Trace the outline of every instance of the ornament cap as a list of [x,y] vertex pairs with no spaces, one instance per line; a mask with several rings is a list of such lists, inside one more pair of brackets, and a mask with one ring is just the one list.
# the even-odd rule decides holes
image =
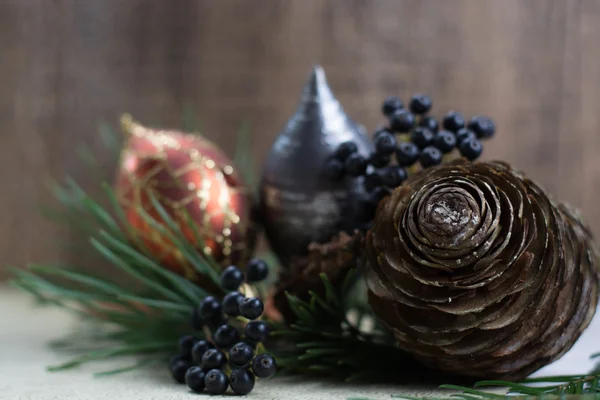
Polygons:
[[367,157],[372,151],[372,146],[363,128],[350,119],[334,95],[327,82],[324,70],[321,66],[315,64],[303,88],[298,107],[276,140],[264,166],[261,187],[262,212],[266,233],[272,248],[284,264],[288,263],[292,255],[302,255],[306,253],[308,244],[312,242],[326,242],[337,232],[348,216],[349,197],[354,195],[361,190],[361,186],[356,179],[346,179],[341,182],[333,182],[324,175],[324,167],[341,143],[349,141],[356,143],[359,153]]
[[132,115],[128,113],[123,113],[120,118],[120,123],[122,132],[128,137],[135,136],[142,136],[148,130],[139,123],[133,119]]
[[328,84],[324,70],[320,65],[315,65],[304,88],[302,98],[302,102],[319,102],[317,103],[337,102]]

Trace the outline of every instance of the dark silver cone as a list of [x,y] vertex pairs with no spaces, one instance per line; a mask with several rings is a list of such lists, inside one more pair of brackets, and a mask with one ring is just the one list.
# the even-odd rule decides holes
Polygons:
[[264,166],[260,190],[261,202],[261,213],[267,238],[273,250],[285,266],[292,256],[305,254],[309,243],[313,241],[323,242],[328,240],[343,227],[345,221],[353,218],[348,199],[360,191],[362,186],[357,179],[348,178],[340,182],[332,182],[323,175],[324,167],[339,145],[346,141],[355,141],[362,155],[368,156],[373,148],[363,129],[348,117],[328,86],[323,69],[319,66],[315,66],[303,91],[299,107],[276,140]]

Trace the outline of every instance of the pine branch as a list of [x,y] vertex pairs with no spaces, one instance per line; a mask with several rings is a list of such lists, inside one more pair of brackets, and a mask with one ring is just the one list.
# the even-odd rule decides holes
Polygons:
[[[508,389],[508,395],[523,395],[541,397],[546,397],[550,395],[562,396],[564,395],[595,394],[600,392],[600,371],[596,369],[589,374],[557,376],[552,376],[526,379],[519,382],[513,382],[494,380],[486,380],[477,382],[473,385],[473,389],[460,386],[444,385],[440,387],[458,390],[464,393],[480,396],[477,398],[493,398],[494,394],[489,392],[475,390],[479,388],[504,388]],[[600,353],[592,354],[591,358],[599,357]]]
[[[105,186],[113,211],[109,211],[93,200],[71,180],[63,187],[55,191],[64,206],[64,214],[72,221],[81,222],[72,226],[89,236],[92,248],[109,262],[109,266],[141,284],[141,289],[116,283],[106,276],[115,275],[103,270],[103,276],[96,276],[71,267],[33,264],[24,269],[12,268],[14,276],[12,284],[30,293],[41,303],[61,308],[87,321],[99,323],[99,328],[94,331],[94,340],[101,347],[87,352],[83,343],[89,343],[90,336],[83,337],[81,342],[73,341],[71,347],[85,351],[82,356],[56,367],[51,367],[52,371],[77,367],[85,363],[125,355],[139,356],[150,353],[164,360],[168,353],[173,351],[178,338],[192,330],[189,324],[190,311],[209,293],[193,283],[161,266],[141,247],[127,229],[128,225],[111,189]],[[178,226],[158,202],[154,202],[164,226],[152,219],[156,227],[161,227],[164,234],[168,230],[168,237],[183,253],[199,272],[216,279],[215,264],[197,251],[184,237]],[[133,365],[138,367],[146,364],[147,359],[143,358]],[[131,368],[121,368],[116,371],[109,371],[103,374],[117,373]],[[195,332],[199,336],[203,336],[203,332]]]
[[289,373],[317,374],[345,379],[347,381],[383,381],[392,379],[396,382],[423,378],[428,371],[417,363],[405,353],[395,347],[392,339],[388,332],[380,330],[365,332],[361,329],[360,321],[366,318],[373,319],[373,315],[368,312],[366,316],[356,318],[356,322],[351,322],[349,315],[357,312],[349,298],[353,284],[356,280],[357,270],[351,270],[339,287],[333,286],[325,274],[320,275],[325,290],[323,296],[311,291],[309,301],[303,301],[295,296],[287,294],[289,304],[296,317],[294,323],[288,326],[279,326],[271,335],[285,339],[285,343],[278,351],[278,363]]
[[[447,389],[460,392],[449,395],[451,397],[457,397],[471,400],[488,399],[495,399],[519,396],[528,396],[528,398],[538,399],[563,398],[568,395],[591,395],[594,399],[600,392],[600,373],[593,372],[589,374],[577,375],[552,376],[526,379],[520,382],[513,382],[497,380],[486,380],[477,382],[471,387],[447,384],[439,386],[442,389]],[[394,395],[393,397],[413,400],[417,399],[424,400],[433,400],[440,397],[418,397],[399,395]],[[507,392],[501,395],[496,392],[488,391],[494,389]],[[481,390],[485,388],[488,390]]]

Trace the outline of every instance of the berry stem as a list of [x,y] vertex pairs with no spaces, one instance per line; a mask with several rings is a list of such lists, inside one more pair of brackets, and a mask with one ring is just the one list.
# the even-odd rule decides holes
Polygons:
[[460,152],[456,149],[454,149],[454,150],[448,153],[443,156],[443,162],[449,162],[457,159],[461,157]]
[[409,175],[412,175],[417,173],[421,169],[419,165],[417,164],[415,164],[408,168],[407,167],[407,171]]
[[246,298],[254,297],[258,297],[262,300],[265,293],[261,293],[263,292],[258,288],[258,286],[247,284],[249,283],[245,283],[240,287],[240,292],[243,293]]
[[264,286],[259,284],[257,285],[253,285],[253,288],[256,293],[258,298],[262,301],[264,302],[267,298],[268,297]]
[[208,326],[206,325],[205,324],[202,328],[202,332],[204,333],[204,337],[208,339],[209,338],[213,339],[212,338],[212,334]]
[[400,134],[397,134],[396,137],[398,143],[406,142],[410,142],[410,134],[404,133]]
[[258,343],[256,347],[256,355],[258,355],[262,354],[267,353],[266,349],[263,343],[261,342],[262,343]]

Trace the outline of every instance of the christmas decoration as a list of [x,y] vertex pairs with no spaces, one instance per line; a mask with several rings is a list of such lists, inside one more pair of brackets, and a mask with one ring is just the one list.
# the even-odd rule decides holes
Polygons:
[[128,136],[122,154],[115,192],[131,227],[134,241],[141,240],[141,245],[148,249],[158,262],[194,281],[200,281],[201,277],[177,248],[167,233],[162,232],[143,216],[144,212],[169,230],[153,205],[153,198],[161,204],[179,227],[189,242],[201,247],[197,249],[223,266],[233,263],[245,262],[253,250],[254,233],[250,217],[252,199],[249,191],[229,160],[215,145],[199,135],[147,128],[132,120],[128,114],[122,118],[122,128]]
[[521,379],[563,355],[575,342],[592,318],[597,304],[600,275],[597,252],[590,233],[575,213],[550,199],[540,187],[504,163],[475,163],[459,160],[417,174],[380,203],[373,227],[367,238],[367,278],[370,306],[393,332],[400,346],[426,364],[439,369],[476,377]]
[[[192,314],[193,325],[196,330],[210,333],[211,341],[199,339],[187,334],[178,340],[179,353],[171,358],[170,369],[173,379],[179,383],[186,383],[191,390],[198,393],[205,391],[210,394],[224,394],[230,386],[234,394],[245,395],[251,392],[255,383],[255,377],[268,378],[275,374],[277,367],[275,358],[263,352],[262,342],[267,339],[270,330],[267,323],[257,319],[262,316],[263,308],[261,300],[257,298],[245,298],[243,294],[237,291],[244,280],[250,285],[250,280],[237,266],[231,266],[222,271],[220,280],[223,291],[232,291],[221,300],[211,296],[204,297]],[[266,279],[267,274],[262,272],[265,261],[254,259],[246,270],[252,271],[252,284]],[[229,312],[224,316],[221,311],[230,308],[229,301],[235,293],[241,298],[237,302],[237,312]],[[239,314],[252,321],[240,324]],[[230,376],[226,375],[230,363],[233,367]],[[260,279],[256,276],[257,269],[260,270]],[[251,364],[252,372],[247,369]],[[229,321],[228,316],[233,317]]]
[[[249,212],[251,199],[229,161],[207,140],[184,133],[146,129],[127,117],[122,121],[128,136],[117,186],[104,185],[107,197],[103,202],[91,197],[71,179],[55,190],[68,226],[89,238],[91,249],[107,263],[99,277],[73,268],[37,264],[15,270],[13,284],[32,294],[39,301],[68,311],[97,324],[64,340],[62,346],[85,353],[48,370],[57,371],[111,358],[135,356],[135,362],[97,375],[117,374],[160,362],[176,381],[197,393],[246,395],[281,368],[291,375],[310,374],[354,381],[423,384],[458,379],[447,373],[493,378],[518,379],[562,355],[574,342],[590,320],[597,302],[599,276],[596,251],[588,231],[571,210],[550,200],[539,187],[504,164],[451,160],[459,155],[474,161],[482,152],[481,140],[494,136],[495,124],[488,117],[476,116],[469,121],[455,111],[439,120],[428,115],[433,104],[427,95],[413,95],[405,110],[403,100],[392,96],[381,106],[389,124],[375,132],[372,147],[343,113],[324,82],[322,70],[316,68],[296,118],[276,144],[264,174],[261,207],[273,246],[285,264],[278,284],[263,257],[245,262],[254,247]],[[474,386],[505,386],[520,394],[596,393],[600,388],[600,370],[586,374],[531,379],[523,382],[481,381]],[[465,392],[464,398],[497,398],[499,394],[449,384],[443,386]],[[133,284],[112,281],[113,271],[131,280]],[[236,157],[237,166],[247,157],[247,145],[240,143],[242,157]],[[321,210],[332,198],[335,210]],[[280,227],[288,240],[276,240]]]
[[277,139],[265,162],[260,190],[262,215],[266,234],[272,249],[280,259],[284,267],[288,266],[292,256],[306,254],[308,244],[312,242],[326,242],[333,235],[343,228],[344,219],[350,219],[350,215],[354,210],[348,207],[349,198],[362,189],[359,181],[349,178],[334,182],[324,175],[323,167],[332,157],[338,146],[344,142],[353,141],[359,154],[366,156],[371,152],[371,146],[362,129],[349,119],[328,86],[323,69],[317,66],[313,70],[304,90],[299,107]]

